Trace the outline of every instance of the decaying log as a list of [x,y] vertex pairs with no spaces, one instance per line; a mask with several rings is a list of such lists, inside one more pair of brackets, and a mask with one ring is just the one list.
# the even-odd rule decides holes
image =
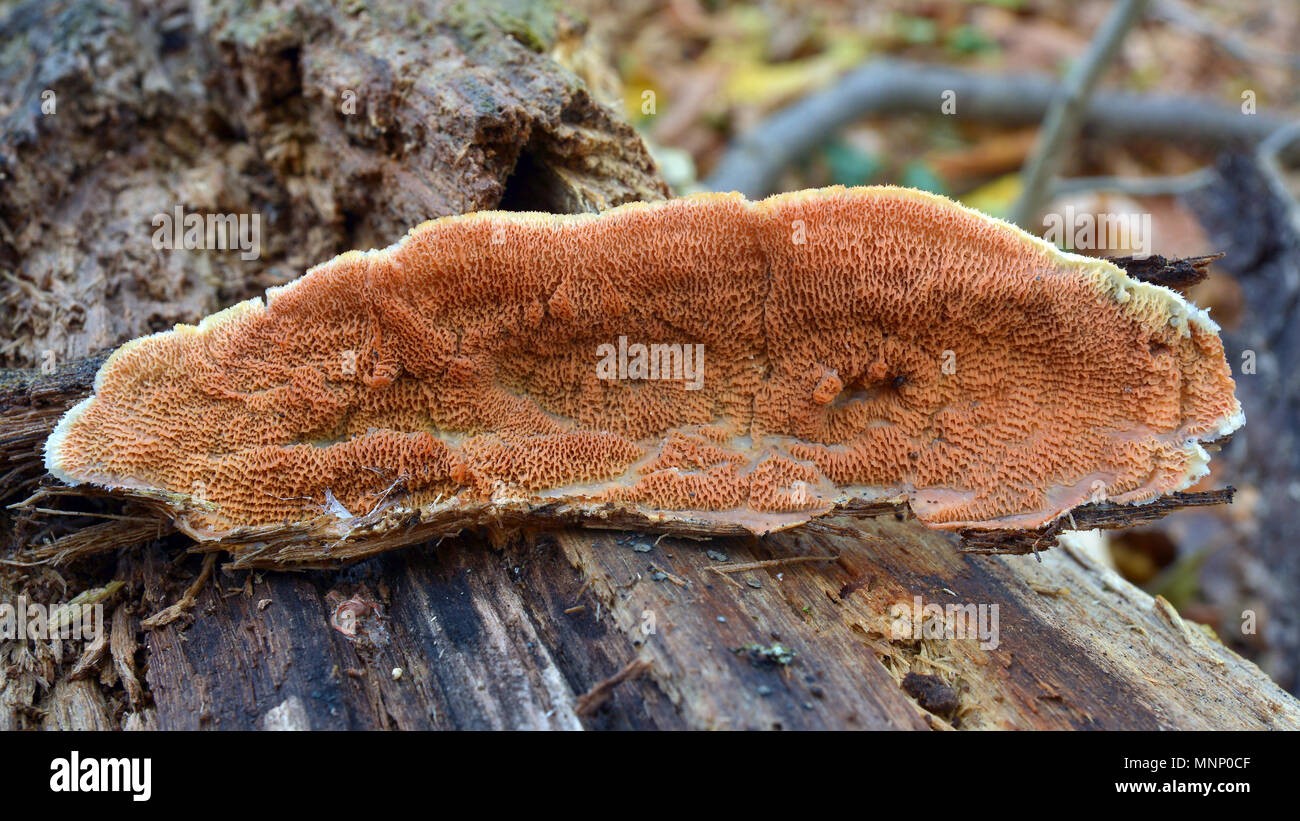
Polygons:
[[[43,439],[64,410],[86,395],[101,359],[79,356],[251,296],[342,250],[384,245],[429,216],[498,206],[580,211],[666,193],[635,133],[591,99],[580,81],[541,53],[582,31],[551,14],[504,16],[473,4],[431,2],[413,10],[369,1],[346,13],[303,1],[250,17],[238,3],[208,2],[202,15],[174,0],[139,8],[122,4],[18,3],[0,15],[0,37],[29,43],[34,63],[0,64],[0,88],[17,89],[0,114],[0,266],[13,286],[1,310],[7,364],[47,367],[0,375],[0,497],[29,499],[25,510],[1,509],[0,600],[24,593],[49,599],[98,588],[114,629],[99,643],[0,642],[0,728],[665,728],[1300,727],[1300,705],[1252,665],[1067,541],[1040,557],[967,555],[959,535],[919,528],[891,505],[855,506],[809,527],[759,538],[725,534],[706,541],[620,530],[496,530],[385,553],[328,556],[330,568],[292,573],[217,567],[148,510],[39,482]],[[180,203],[194,210],[262,213],[263,255],[157,253],[148,245],[150,216]],[[898,632],[890,608],[917,604],[969,606],[997,621],[996,635],[936,636]],[[41,113],[43,89],[56,90],[59,114]],[[92,249],[62,228],[96,239]],[[355,115],[340,108],[355,91]],[[1095,525],[1118,513],[1098,508]]]
[[[224,575],[200,594],[193,624],[171,624],[147,634],[149,687],[162,728],[602,728],[1300,728],[1300,704],[1207,633],[1072,545],[1044,554],[1042,565],[1026,557],[963,556],[956,537],[887,518],[852,522],[851,534],[802,532],[709,542],[577,530],[496,547],[474,536],[378,556],[342,573]],[[896,637],[890,607],[916,604],[997,607],[998,646],[984,648],[976,635],[960,639]],[[331,601],[356,596],[376,604],[375,627],[356,640],[330,626]],[[908,674],[935,676],[954,694],[956,708],[931,714],[903,685]],[[137,556],[146,591],[160,603],[168,555],[155,547]],[[717,575],[711,567],[762,562],[760,569]],[[795,561],[830,554],[833,561]]]

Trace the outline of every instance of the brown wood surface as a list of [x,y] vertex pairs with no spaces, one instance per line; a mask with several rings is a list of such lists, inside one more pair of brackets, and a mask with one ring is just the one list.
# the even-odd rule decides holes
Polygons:
[[[403,728],[902,728],[1300,728],[1300,706],[1255,667],[1079,549],[1067,546],[1034,557],[963,555],[955,538],[887,517],[844,523],[845,530],[704,543],[632,534],[573,531],[495,546],[472,536],[390,553],[333,573],[218,572],[200,593],[189,617],[143,634],[141,666],[150,704],[135,711],[118,692],[116,708],[68,707],[94,697],[81,691],[39,699],[63,726],[94,726],[115,713],[123,723],[162,728]],[[917,596],[925,602],[998,605],[999,641],[995,650],[969,639],[892,639],[889,606]],[[162,609],[198,569],[197,556],[176,562],[174,549],[158,544],[124,555],[119,569],[144,610]],[[908,672],[937,677],[956,699],[956,711],[929,713],[901,685]],[[351,639],[330,625],[331,602],[355,596],[380,605]],[[608,696],[583,715],[584,696],[638,660],[645,670],[608,688]],[[722,575],[710,568],[807,556],[834,556]],[[785,666],[737,649],[777,643],[795,653]]]

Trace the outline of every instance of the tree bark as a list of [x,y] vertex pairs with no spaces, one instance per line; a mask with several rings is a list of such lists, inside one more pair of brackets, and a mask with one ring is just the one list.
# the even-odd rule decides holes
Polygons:
[[[341,251],[387,246],[424,219],[498,207],[579,212],[668,194],[636,132],[591,97],[581,79],[542,52],[581,50],[584,32],[545,2],[330,3],[300,0],[261,11],[231,0],[194,3],[56,2],[33,0],[11,7],[0,21],[0,40],[16,45],[0,67],[0,86],[11,96],[0,103],[0,264],[11,289],[0,310],[5,333],[0,365],[60,364],[137,336],[196,319],[289,280]],[[155,219],[179,206],[187,213],[259,216],[261,240],[256,260],[237,250],[179,253],[154,249]]]

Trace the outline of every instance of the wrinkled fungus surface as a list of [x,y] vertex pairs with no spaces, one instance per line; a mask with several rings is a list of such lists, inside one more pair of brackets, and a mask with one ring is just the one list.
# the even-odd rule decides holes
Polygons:
[[128,342],[103,364],[93,396],[69,411],[47,444],[47,468],[59,478],[162,499],[189,528],[218,535],[240,528],[280,526],[332,513],[342,523],[393,510],[424,520],[472,508],[556,502],[593,516],[616,508],[657,522],[713,520],[761,531],[797,524],[850,500],[905,500],[922,521],[934,527],[1027,528],[1044,524],[1091,500],[1139,503],[1187,486],[1208,470],[1203,442],[1228,434],[1243,421],[1215,323],[1172,291],[1136,281],[1108,262],[1063,253],[1012,226],[930,194],[895,188],[835,189],[789,193],[752,203],[737,195],[710,194],[580,216],[483,212],[424,223],[390,249],[342,254],[285,286],[190,325]]

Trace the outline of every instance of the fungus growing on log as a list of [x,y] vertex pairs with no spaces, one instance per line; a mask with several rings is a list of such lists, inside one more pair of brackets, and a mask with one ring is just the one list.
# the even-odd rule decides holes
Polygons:
[[478,213],[429,221],[386,250],[344,253],[291,283],[202,320],[126,343],[103,364],[92,395],[68,412],[46,445],[46,466],[57,478],[151,500],[196,538],[250,542],[290,530],[322,539],[383,538],[399,544],[492,521],[558,516],[597,525],[615,522],[668,531],[762,532],[794,526],[853,502],[906,503],[925,525],[944,528],[1021,529],[1040,527],[1089,502],[1143,503],[1188,486],[1208,471],[1204,443],[1225,436],[1244,422],[1217,330],[1207,314],[1168,289],[1136,281],[1107,261],[1066,254],[1019,229],[937,196],[899,188],[830,188],[749,201],[736,194],[709,194],[585,215]]

